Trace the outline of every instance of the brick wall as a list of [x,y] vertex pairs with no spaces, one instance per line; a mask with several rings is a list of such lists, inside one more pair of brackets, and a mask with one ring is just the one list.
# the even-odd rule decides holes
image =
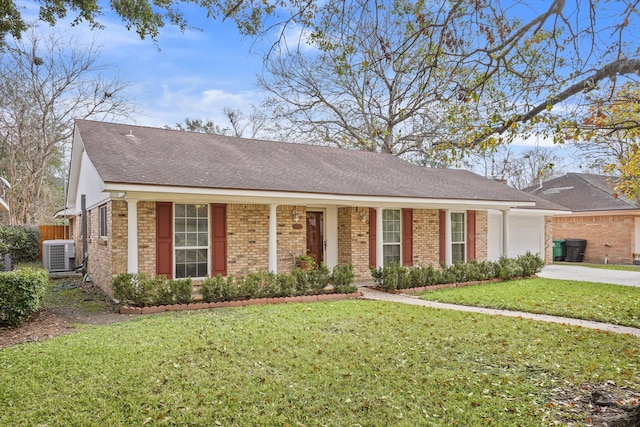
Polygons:
[[227,234],[228,274],[244,276],[248,273],[268,269],[268,252],[269,206],[254,204],[228,204],[227,209]]
[[[277,211],[277,252],[278,256],[277,263],[277,268],[279,273],[291,272],[296,267],[295,257],[299,255],[306,254],[306,206],[278,206]],[[295,221],[293,213],[294,209],[298,214],[298,222]]]
[[141,201],[137,203],[138,226],[138,269],[139,273],[156,274],[156,202]]
[[439,265],[439,210],[413,209],[413,265],[418,266]]
[[608,257],[608,262],[614,264],[631,264],[633,260],[632,254],[635,250],[635,217],[631,215],[599,215],[583,216],[568,215],[553,217],[553,239],[560,239],[574,238],[587,240],[584,262],[603,263],[605,258]]
[[488,213],[485,211],[476,211],[476,259],[479,261],[483,261],[487,260],[488,254]]
[[545,263],[549,263],[553,262],[553,246],[554,224],[553,217],[549,216],[544,216],[544,240],[545,244],[544,259]]
[[343,207],[338,209],[338,264],[352,263],[357,279],[368,279],[372,277],[369,268],[369,219],[368,208]]

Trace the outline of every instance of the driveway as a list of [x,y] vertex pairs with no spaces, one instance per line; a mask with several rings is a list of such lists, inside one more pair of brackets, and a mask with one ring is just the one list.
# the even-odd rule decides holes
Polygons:
[[629,286],[640,286],[640,271],[626,271],[610,270],[586,267],[578,265],[571,265],[549,264],[544,266],[538,277],[566,280],[573,280],[613,284]]

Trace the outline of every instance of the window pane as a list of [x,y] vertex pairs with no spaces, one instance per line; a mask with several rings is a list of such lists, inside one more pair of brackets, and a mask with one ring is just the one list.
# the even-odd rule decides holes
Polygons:
[[452,261],[453,263],[458,262],[465,262],[465,244],[452,244]]
[[451,236],[452,242],[456,243],[465,242],[465,232],[464,213],[454,212],[451,215]]
[[187,240],[186,242],[186,246],[197,246],[198,244],[198,234],[196,233],[186,233]]
[[198,221],[197,219],[193,218],[189,218],[188,217],[186,226],[188,232],[195,232],[197,231]]
[[388,265],[393,262],[400,263],[400,245],[384,245],[383,250],[383,261],[384,265]]
[[175,269],[177,278],[193,277],[205,277],[208,269],[208,246],[209,242],[208,231],[208,205],[195,205],[184,204],[180,205],[176,205],[175,232],[175,244],[176,248],[190,248],[188,249],[176,249],[175,253],[176,265]]
[[207,204],[203,204],[201,205],[197,205],[197,216],[201,218],[207,218],[208,216],[208,206]]
[[400,210],[383,210],[383,243],[400,243]]
[[177,264],[176,267],[176,278],[184,278],[188,277],[185,275],[185,265],[183,264]]

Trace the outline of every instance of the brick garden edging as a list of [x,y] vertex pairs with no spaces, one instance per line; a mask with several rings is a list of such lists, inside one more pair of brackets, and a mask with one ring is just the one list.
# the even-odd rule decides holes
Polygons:
[[207,302],[195,302],[187,304],[181,304],[154,306],[140,307],[122,306],[119,312],[122,314],[147,314],[160,313],[170,311],[177,311],[209,309],[228,307],[237,307],[253,305],[288,303],[317,302],[323,301],[353,299],[362,297],[362,292],[358,292],[343,294],[338,293],[328,294],[308,295],[292,297],[266,298],[261,298],[227,301],[205,303]]

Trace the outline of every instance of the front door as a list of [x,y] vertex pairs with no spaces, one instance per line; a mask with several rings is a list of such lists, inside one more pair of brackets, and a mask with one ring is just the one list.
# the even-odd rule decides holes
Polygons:
[[323,231],[324,227],[323,220],[323,212],[311,212],[307,211],[306,221],[307,231],[307,247],[306,251],[309,256],[313,257],[319,266],[324,260],[323,252],[324,254],[324,238]]

